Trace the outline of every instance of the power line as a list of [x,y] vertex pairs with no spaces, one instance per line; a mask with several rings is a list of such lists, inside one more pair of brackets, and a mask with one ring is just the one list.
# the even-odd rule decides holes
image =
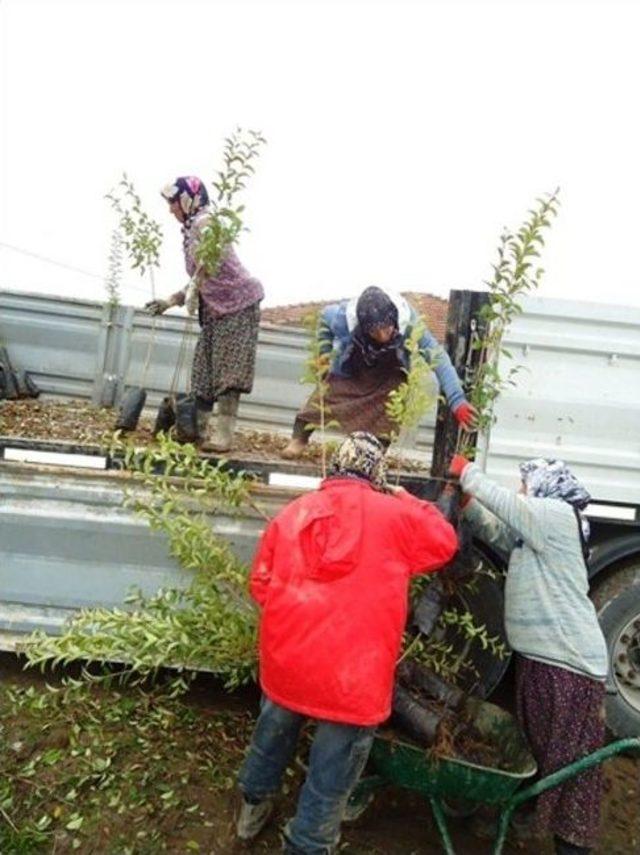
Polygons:
[[[72,271],[94,279],[98,279],[104,283],[106,277],[74,266],[28,250],[0,241],[0,247],[11,250],[20,254]],[[127,284],[125,287],[148,295],[149,291],[139,287]]]

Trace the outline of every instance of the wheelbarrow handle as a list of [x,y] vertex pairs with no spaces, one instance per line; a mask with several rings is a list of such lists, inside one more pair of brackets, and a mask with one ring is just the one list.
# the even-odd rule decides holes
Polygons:
[[631,750],[640,751],[640,738],[626,738],[614,742],[597,750],[550,774],[528,787],[517,791],[509,802],[509,806],[513,809],[529,799],[563,783],[567,780],[595,766],[599,765],[607,759],[624,751]]
[[492,855],[500,855],[505,841],[509,822],[514,810],[526,801],[544,792],[557,786],[589,769],[599,765],[607,759],[628,750],[640,752],[640,738],[627,738],[616,741],[585,756],[541,779],[528,787],[517,791],[506,804],[500,816],[497,839]]

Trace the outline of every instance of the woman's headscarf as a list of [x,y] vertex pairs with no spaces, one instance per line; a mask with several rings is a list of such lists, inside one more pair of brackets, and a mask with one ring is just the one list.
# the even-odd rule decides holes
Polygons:
[[343,441],[334,454],[331,461],[331,474],[335,476],[364,478],[380,489],[386,489],[386,473],[385,450],[381,442],[372,434],[362,431],[352,433]]
[[553,498],[562,500],[573,506],[579,514],[583,533],[586,540],[589,535],[589,523],[580,512],[590,503],[591,497],[585,487],[581,484],[562,460],[538,458],[530,460],[520,464],[520,473],[527,490],[527,495],[540,498]]
[[356,314],[360,328],[368,336],[375,328],[389,326],[398,327],[398,310],[391,298],[381,289],[375,286],[370,286],[363,291],[358,299],[356,306]]
[[178,201],[181,209],[188,222],[195,214],[209,203],[209,197],[205,186],[201,180],[194,176],[178,177],[172,184],[167,185],[161,190],[161,194],[168,202],[172,203]]
[[[402,350],[403,344],[402,337],[398,331],[398,310],[392,299],[381,289],[372,285],[363,291],[357,301],[356,310],[357,323],[352,336],[352,350],[348,363],[352,372],[357,375],[363,367],[369,368],[375,366],[380,367],[384,364],[393,365],[399,361],[398,353]],[[370,333],[376,329],[385,326],[393,326],[397,332],[388,343],[380,344],[370,338]]]

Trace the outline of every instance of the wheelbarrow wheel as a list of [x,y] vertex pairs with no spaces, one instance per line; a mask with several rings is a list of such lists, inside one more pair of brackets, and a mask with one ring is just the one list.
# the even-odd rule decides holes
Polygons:
[[345,808],[342,821],[345,823],[353,823],[360,819],[368,810],[374,801],[375,796],[375,792],[366,792],[361,797],[353,799],[349,799]]
[[479,803],[468,801],[461,799],[457,800],[441,798],[441,805],[444,813],[448,816],[454,818],[465,818],[474,815],[480,807]]

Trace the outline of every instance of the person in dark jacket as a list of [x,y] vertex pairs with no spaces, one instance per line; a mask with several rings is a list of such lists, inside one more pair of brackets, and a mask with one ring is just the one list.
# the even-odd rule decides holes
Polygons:
[[333,458],[332,473],[317,490],[294,500],[273,519],[263,534],[253,565],[249,589],[262,611],[260,629],[260,681],[264,700],[246,761],[238,777],[243,798],[237,833],[244,840],[255,838],[268,819],[286,767],[293,757],[300,729],[308,717],[318,722],[307,777],[301,792],[296,814],[285,829],[285,852],[318,855],[335,852],[346,802],[367,760],[376,726],[390,716],[394,673],[406,620],[409,583],[413,574],[438,570],[457,552],[456,532],[434,505],[417,499],[401,488],[387,486],[384,474],[384,447],[373,435],[356,431],[343,442]]
[[[264,296],[262,285],[243,268],[232,246],[228,248],[215,274],[209,276],[200,268],[197,257],[199,243],[210,218],[209,198],[203,182],[197,176],[180,177],[162,190],[162,196],[168,202],[170,211],[182,225],[185,266],[192,283],[165,300],[155,299],[145,305],[153,315],[162,314],[173,306],[187,306],[191,314],[197,313],[201,328],[193,359],[191,388],[196,397],[201,447],[203,451],[224,452],[231,448],[241,392],[249,393],[253,386],[260,313],[259,305]],[[217,401],[217,415],[214,431],[210,430],[209,414]]]
[[[386,411],[389,395],[405,381],[410,359],[407,341],[419,319],[417,313],[401,295],[373,286],[364,290],[357,298],[327,307],[322,312],[319,331],[321,353],[327,356],[334,354],[327,380],[328,392],[323,401],[327,418],[337,422],[345,433],[360,430],[368,431],[388,443],[393,425]],[[447,354],[429,330],[425,329],[419,341],[420,354],[431,364],[440,387],[459,424],[468,429],[473,427],[475,411],[466,399],[458,377]],[[301,455],[319,418],[319,405],[315,392],[295,418],[291,441],[282,454],[286,459],[295,459]]]

